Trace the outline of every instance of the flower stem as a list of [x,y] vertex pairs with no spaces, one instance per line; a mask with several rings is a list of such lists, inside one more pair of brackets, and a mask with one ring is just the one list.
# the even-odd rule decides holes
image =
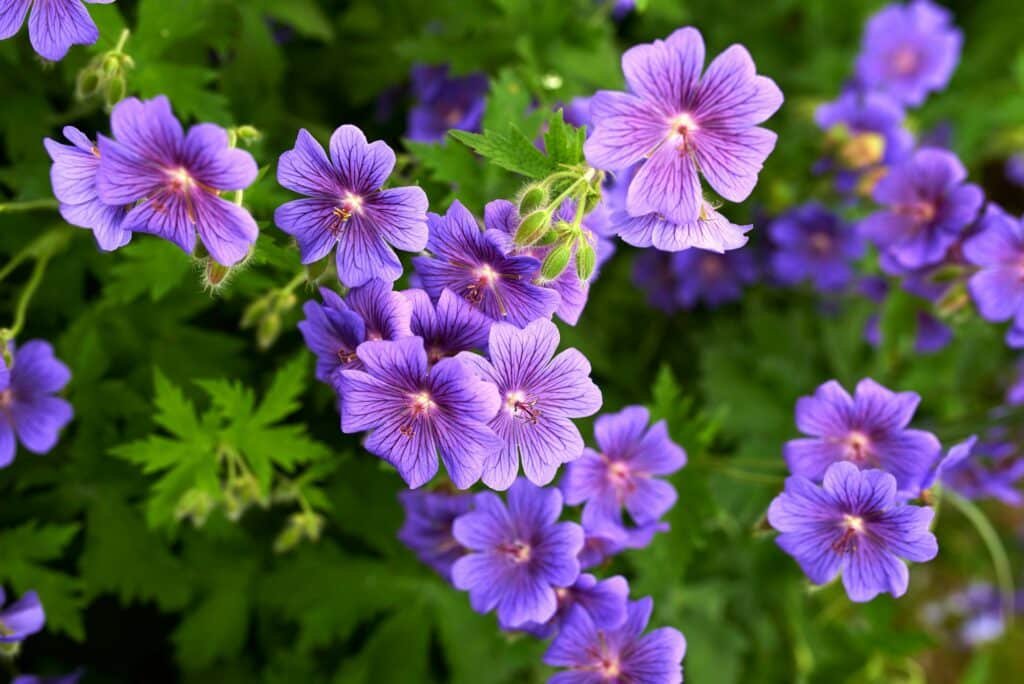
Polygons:
[[946,490],[943,496],[953,504],[975,528],[986,547],[991,558],[1002,601],[1002,611],[1005,628],[1007,632],[1012,624],[1015,606],[1015,590],[1011,566],[1006,550],[997,532],[981,509],[975,504],[952,490]]
[[30,200],[14,202],[0,203],[0,214],[6,213],[25,212],[40,209],[57,209],[59,205],[57,200],[53,198],[43,198],[45,199]]
[[130,35],[130,31],[126,28],[127,29],[123,29],[120,35],[116,44],[111,52],[114,54],[119,54],[123,53],[125,46]]
[[40,257],[36,262],[29,280],[24,287],[17,302],[13,324],[8,328],[0,329],[0,341],[4,346],[18,335],[23,327],[26,319],[27,309],[32,297],[42,280],[50,255],[46,254]]

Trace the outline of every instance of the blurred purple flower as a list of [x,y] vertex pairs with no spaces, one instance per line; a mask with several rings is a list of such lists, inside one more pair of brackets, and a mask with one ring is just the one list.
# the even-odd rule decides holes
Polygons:
[[409,110],[406,136],[413,141],[428,143],[443,141],[448,130],[455,129],[478,132],[483,115],[489,80],[485,74],[477,73],[462,77],[450,78],[448,65],[434,66],[419,65],[413,68],[411,74],[413,92],[417,103]]
[[4,591],[0,587],[0,644],[8,644],[22,641],[28,637],[41,631],[45,624],[46,619],[44,610],[38,595],[35,591],[28,591],[18,600],[4,607],[5,599]]
[[835,214],[817,202],[810,202],[789,210],[771,223],[768,232],[776,248],[770,259],[774,275],[782,283],[790,284],[810,279],[816,288],[824,292],[834,292],[844,289],[850,282],[853,276],[852,262],[864,254],[864,245],[854,229]]
[[401,491],[398,496],[405,511],[405,520],[397,536],[402,543],[414,552],[419,560],[433,569],[445,579],[451,582],[451,568],[455,561],[468,552],[453,536],[454,519],[472,510],[473,496],[469,494],[451,494],[438,491]]
[[[968,280],[968,289],[982,317],[989,321],[1000,322],[1014,318],[1014,329],[1024,328],[1024,223],[1008,214],[996,205],[989,204],[979,223],[978,232],[964,242],[963,253],[968,262],[981,268]],[[1015,334],[1012,328],[1009,339]]]
[[1017,445],[1008,441],[998,440],[980,442],[974,435],[966,440],[952,447],[936,468],[936,478],[946,486],[969,499],[996,499],[1007,505],[1018,507],[1024,505],[1024,495],[1019,488],[1024,476],[1024,459]]
[[735,250],[720,254],[703,250],[690,249],[672,255],[671,265],[677,279],[676,298],[681,307],[689,309],[695,307],[701,301],[710,308],[738,299],[742,296],[743,288],[756,280],[758,273],[756,261],[750,250]]
[[955,154],[945,150],[926,148],[919,150],[907,161],[895,166],[877,183],[872,194],[873,199],[887,208],[867,217],[857,226],[862,235],[871,240],[905,268],[915,269],[941,262],[949,248],[957,242],[974,220],[984,201],[983,192],[977,185],[965,183],[967,172]]
[[921,105],[930,92],[940,91],[946,87],[959,60],[963,35],[952,23],[952,13],[927,0],[914,0],[908,4],[894,3],[886,6],[869,19],[857,63],[857,76],[859,84],[867,90],[884,92],[907,105]]

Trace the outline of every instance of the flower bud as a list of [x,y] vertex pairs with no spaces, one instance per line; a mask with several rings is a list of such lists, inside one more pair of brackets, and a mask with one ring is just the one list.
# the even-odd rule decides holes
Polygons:
[[104,84],[99,71],[91,66],[89,66],[80,71],[76,80],[75,97],[79,100],[85,100],[94,96]]
[[522,214],[528,214],[542,207],[547,201],[547,194],[542,185],[530,185],[526,190],[521,197],[519,201],[519,212]]
[[188,519],[196,527],[202,527],[215,507],[215,502],[212,496],[207,492],[196,487],[185,492],[179,500],[175,509],[175,517],[179,520]]
[[204,286],[209,289],[217,289],[224,284],[231,271],[231,267],[225,266],[215,261],[211,258],[207,258],[204,265],[203,278]]
[[119,74],[110,79],[107,83],[105,94],[105,105],[107,109],[111,109],[127,95],[127,86],[125,78]]
[[256,337],[258,347],[262,350],[266,350],[270,348],[280,334],[282,325],[281,316],[275,311],[262,317],[258,324]]
[[516,245],[521,246],[528,246],[534,244],[544,236],[548,231],[550,227],[551,215],[546,211],[536,211],[526,216],[519,225],[514,238]]
[[596,252],[594,248],[588,241],[580,240],[577,250],[576,257],[576,273],[581,282],[587,282],[592,276],[596,267]]
[[541,274],[544,279],[549,280],[553,280],[559,277],[568,265],[569,260],[571,256],[571,248],[569,243],[565,242],[561,242],[555,246],[543,261],[541,269]]

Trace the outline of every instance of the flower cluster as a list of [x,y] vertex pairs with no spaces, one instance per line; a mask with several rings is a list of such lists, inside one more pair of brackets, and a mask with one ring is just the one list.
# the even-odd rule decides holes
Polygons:
[[259,232],[255,221],[239,202],[221,196],[227,191],[239,191],[249,186],[257,177],[257,166],[250,153],[231,147],[228,131],[214,124],[197,124],[186,132],[172,111],[167,97],[160,96],[144,102],[132,97],[120,102],[111,113],[112,138],[100,135],[96,144],[80,131],[69,126],[64,132],[72,146],[47,139],[45,143],[53,163],[51,177],[62,214],[69,223],[92,230],[101,249],[112,250],[127,244],[134,232],[153,234],[170,241],[189,254],[195,250],[197,233],[206,251],[215,262],[227,267],[246,259]]
[[846,591],[852,601],[869,601],[881,592],[898,597],[906,592],[909,575],[903,559],[918,562],[930,561],[937,553],[937,541],[929,530],[934,511],[905,503],[930,485],[942,448],[933,434],[907,427],[921,399],[913,392],[893,393],[869,378],[859,382],[853,397],[836,380],[823,384],[813,396],[800,398],[796,410],[797,427],[809,437],[789,441],[785,448],[785,459],[793,475],[786,480],[785,489],[770,505],[767,521],[781,533],[776,543],[796,560],[811,581],[824,585],[841,573]]
[[[520,477],[509,487],[505,501],[491,491],[479,494],[415,491],[399,495],[407,516],[399,537],[424,562],[457,588],[468,592],[471,606],[480,613],[495,612],[502,629],[527,633],[542,639],[553,638],[544,662],[567,670],[551,680],[589,676],[593,682],[638,681],[681,682],[681,665],[686,642],[677,630],[663,627],[644,635],[652,607],[650,598],[630,602],[628,581],[620,575],[601,579],[584,571],[624,549],[647,546],[656,531],[668,528],[660,519],[676,502],[675,488],[658,477],[673,474],[686,463],[686,453],[669,438],[664,420],[649,426],[648,410],[634,405],[618,413],[599,416],[594,427],[599,451],[587,448],[583,457],[570,463],[559,488],[542,488]],[[565,505],[583,505],[581,523],[562,521]],[[506,325],[508,334],[524,333]]]

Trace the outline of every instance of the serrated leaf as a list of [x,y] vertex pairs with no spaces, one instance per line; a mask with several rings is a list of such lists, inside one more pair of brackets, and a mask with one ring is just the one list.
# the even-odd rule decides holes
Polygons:
[[518,128],[510,127],[507,132],[489,132],[478,134],[457,130],[449,130],[449,136],[469,147],[493,163],[505,169],[533,179],[544,179],[559,168],[540,151],[534,145]]

